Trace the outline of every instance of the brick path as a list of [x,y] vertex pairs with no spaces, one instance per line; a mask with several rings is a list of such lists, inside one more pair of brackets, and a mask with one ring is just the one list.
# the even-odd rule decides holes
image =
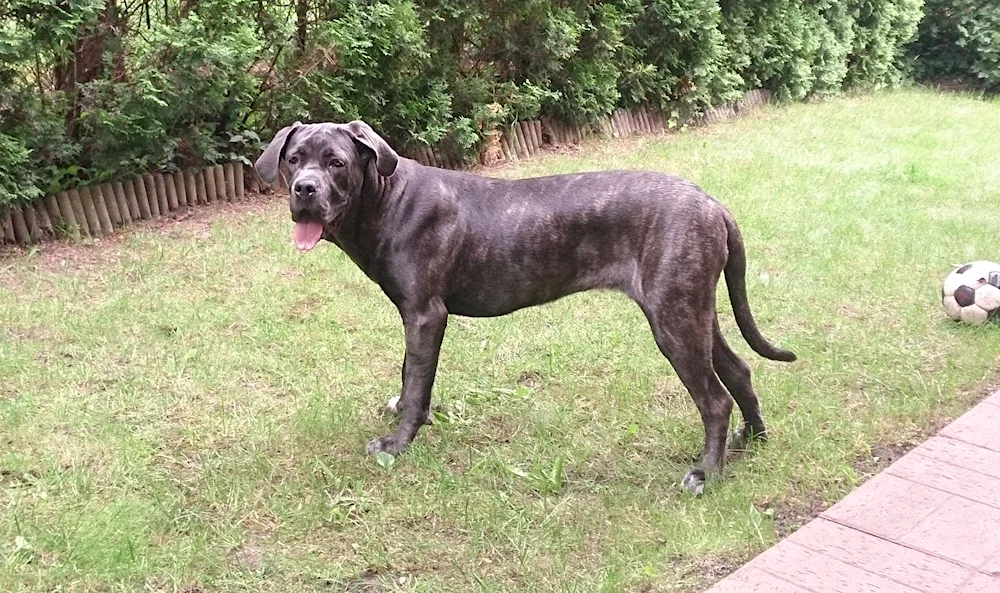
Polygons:
[[708,593],[1000,593],[1000,393],[995,394],[939,432],[818,517],[710,589]]

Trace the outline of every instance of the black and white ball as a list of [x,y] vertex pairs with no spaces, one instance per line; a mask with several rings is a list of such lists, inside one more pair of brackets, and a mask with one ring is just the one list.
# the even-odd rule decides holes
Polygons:
[[981,325],[987,322],[1000,320],[1000,264],[987,261],[977,261],[958,267],[947,276],[942,287],[942,304],[947,315],[954,320],[976,325]]

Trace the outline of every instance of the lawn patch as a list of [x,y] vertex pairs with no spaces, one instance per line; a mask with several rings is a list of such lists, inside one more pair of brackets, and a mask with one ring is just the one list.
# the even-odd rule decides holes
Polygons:
[[749,296],[763,334],[800,355],[793,364],[771,363],[753,354],[739,336],[723,291],[719,302],[724,334],[751,366],[771,432],[771,442],[735,459],[702,500],[683,495],[677,483],[697,454],[702,438],[698,412],[656,347],[641,311],[622,294],[589,292],[497,319],[452,319],[446,336],[435,391],[435,425],[424,429],[410,452],[382,465],[363,455],[366,442],[388,430],[382,407],[398,388],[404,341],[397,310],[345,255],[329,244],[301,257],[291,245],[287,206],[281,200],[234,205],[229,213],[128,231],[114,240],[76,246],[57,244],[0,259],[0,590],[305,591],[699,591],[833,503],[996,386],[1000,330],[955,325],[939,309],[939,282],[955,263],[996,257],[994,215],[1000,208],[1000,137],[981,122],[1000,119],[1000,103],[909,90],[770,109],[748,118],[668,136],[587,142],[580,152],[550,154],[489,174],[506,177],[613,168],[649,168],[689,177],[733,209],[747,242]]

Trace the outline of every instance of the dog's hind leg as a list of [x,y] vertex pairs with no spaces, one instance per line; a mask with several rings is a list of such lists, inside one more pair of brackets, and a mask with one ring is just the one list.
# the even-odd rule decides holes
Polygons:
[[716,315],[713,321],[713,335],[712,354],[715,371],[738,405],[744,420],[744,426],[733,433],[729,448],[737,451],[744,450],[752,440],[767,440],[766,426],[763,420],[759,401],[752,384],[750,367],[731,348],[725,340]]
[[692,303],[684,299],[694,295],[669,295],[657,312],[651,311],[647,313],[658,347],[674,368],[678,376],[693,399],[700,413],[705,431],[703,452],[699,463],[684,476],[682,483],[685,489],[696,495],[702,495],[708,476],[721,472],[724,459],[733,399],[719,379],[714,369],[712,351],[713,343],[712,320],[715,312],[710,305],[686,308],[680,315],[671,303]]

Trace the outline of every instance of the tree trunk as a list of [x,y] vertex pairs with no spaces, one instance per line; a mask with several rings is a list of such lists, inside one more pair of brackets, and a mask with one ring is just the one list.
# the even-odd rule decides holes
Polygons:
[[104,10],[99,13],[95,21],[81,23],[77,30],[70,57],[54,66],[55,90],[65,91],[70,100],[66,118],[67,135],[72,139],[78,138],[78,120],[81,113],[80,86],[98,79],[104,75],[106,56],[110,56],[110,62],[116,79],[125,75],[124,48],[121,40],[126,33],[127,22],[122,20],[118,11],[117,0],[106,0]]
[[296,49],[299,55],[304,54],[308,40],[308,17],[309,5],[308,0],[296,0],[295,6],[296,10],[296,19],[295,42]]

